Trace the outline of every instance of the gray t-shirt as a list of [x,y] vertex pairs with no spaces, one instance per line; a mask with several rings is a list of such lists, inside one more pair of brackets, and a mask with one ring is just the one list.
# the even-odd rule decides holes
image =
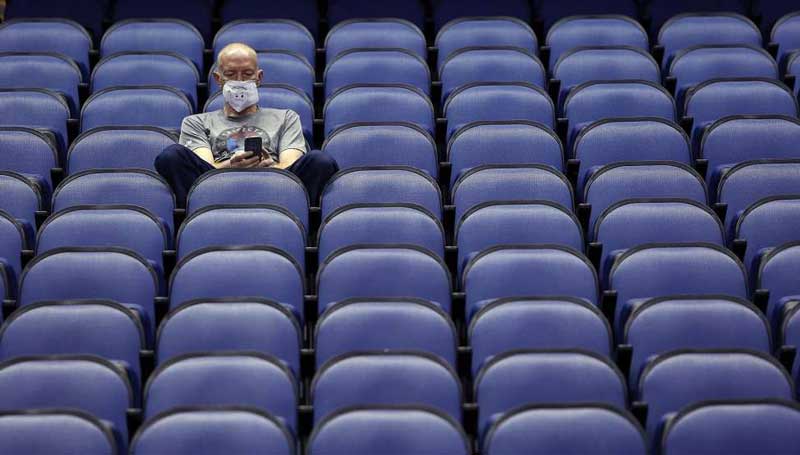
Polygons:
[[298,114],[290,110],[260,108],[255,112],[241,117],[229,117],[221,110],[193,115],[185,118],[182,123],[179,143],[192,150],[200,148],[209,148],[212,152],[215,162],[227,160],[236,152],[244,151],[245,138],[261,137],[264,149],[277,161],[280,153],[288,149],[297,149],[306,154],[306,144]]

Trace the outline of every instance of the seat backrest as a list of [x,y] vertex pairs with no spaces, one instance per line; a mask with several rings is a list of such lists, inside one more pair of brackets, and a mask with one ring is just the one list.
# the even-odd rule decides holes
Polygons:
[[454,91],[448,99],[443,108],[444,113],[447,120],[447,140],[451,139],[454,133],[469,123],[483,121],[505,121],[516,120],[538,122],[549,128],[553,128],[555,124],[555,107],[552,100],[542,89],[531,84],[519,83],[474,83],[462,87]]
[[793,196],[779,196],[763,199],[747,208],[737,220],[734,236],[737,239],[743,239],[748,243],[743,260],[751,277],[755,281],[760,260],[767,251],[787,243],[800,240],[800,234],[792,226],[800,222],[800,195]]
[[364,405],[411,405],[428,406],[439,410],[460,421],[462,394],[461,386],[456,372],[453,367],[433,355],[423,353],[375,351],[339,356],[328,361],[318,370],[312,382],[310,391],[311,401],[314,407],[314,421],[318,423],[336,412],[349,407]]
[[314,36],[319,35],[319,28],[320,15],[317,2],[310,0],[278,0],[269,3],[265,3],[258,0],[228,0],[220,6],[220,15],[223,24],[244,19],[288,19],[300,23]]
[[115,127],[101,127],[87,131],[76,138],[72,143],[67,154],[66,169],[68,175],[95,169],[128,169],[135,168],[155,171],[154,162],[156,157],[167,147],[176,142],[176,137],[166,130],[154,127],[136,126],[119,126]]
[[[257,57],[258,67],[264,70],[262,84],[279,84],[291,86],[302,91],[309,99],[313,99],[315,76],[314,69],[304,56],[292,51],[280,50],[269,50],[265,51],[257,51]],[[208,72],[208,93],[214,95],[221,89],[213,74],[218,68],[215,62]]]
[[[785,307],[785,313],[782,324],[778,324],[778,330],[779,342],[784,346],[800,346],[800,316],[800,306],[795,305],[791,307]],[[796,385],[800,374],[800,365],[795,355],[792,375]],[[798,298],[790,301],[797,302]]]
[[341,249],[328,256],[321,264],[317,278],[318,309],[321,314],[331,305],[350,298],[385,297],[412,297],[424,299],[440,306],[448,314],[450,310],[450,295],[452,288],[451,278],[443,259],[424,249],[410,245],[386,245],[354,246]]
[[137,126],[141,125],[158,127],[174,131],[179,130],[183,119],[194,112],[191,102],[181,90],[165,86],[120,86],[97,91],[84,103],[81,113],[81,132],[85,132],[91,129],[103,126]]
[[404,84],[415,88],[430,97],[431,74],[426,61],[421,57],[405,49],[369,48],[356,48],[341,53],[332,60],[328,62],[324,72],[325,90],[325,99],[329,98],[339,90],[352,85],[365,84]]
[[611,326],[597,307],[581,299],[568,297],[514,297],[496,300],[480,309],[472,318],[467,332],[472,352],[472,375],[476,375],[485,362],[497,355],[521,349],[578,349],[593,352],[604,357],[610,357],[612,339]]
[[67,121],[70,117],[70,111],[69,106],[64,97],[54,92],[44,89],[22,88],[24,89],[0,89],[0,126],[19,126],[44,130],[48,131],[54,135],[57,148],[61,154],[65,153],[68,138],[67,129]]
[[4,299],[12,298],[16,293],[17,282],[22,269],[21,260],[22,251],[27,248],[27,243],[24,230],[22,224],[7,213],[0,209],[0,297]]
[[51,169],[59,167],[59,160],[58,151],[54,142],[46,133],[33,128],[17,127],[0,127],[0,143],[2,143],[3,150],[0,156],[0,169],[20,173],[44,184],[46,189],[52,189]]
[[438,30],[442,29],[449,21],[462,17],[489,16],[505,16],[517,18],[527,22],[529,21],[533,14],[531,2],[520,0],[501,0],[489,2],[485,2],[480,0],[432,0],[434,28]]
[[[579,15],[574,11],[569,11],[568,16],[556,22],[549,28],[545,44],[550,50],[550,58],[547,67],[552,70],[560,56],[574,48],[589,46],[628,46],[648,51],[649,45],[648,35],[644,28],[634,19],[635,15]],[[566,2],[571,6],[575,5],[575,1]],[[634,6],[634,1],[628,1],[629,5]]]
[[491,425],[483,443],[483,453],[490,455],[509,453],[527,453],[533,455],[542,455],[558,453],[622,453],[634,455],[644,455],[647,451],[647,444],[643,430],[633,416],[626,411],[602,404],[576,404],[549,407],[537,405],[525,406],[504,415]]
[[424,1],[418,0],[413,0],[399,4],[391,0],[332,0],[328,2],[327,16],[329,23],[333,25],[349,19],[360,18],[381,18],[386,17],[406,20],[418,27],[422,28],[425,24],[426,13],[425,9],[426,5]]
[[[790,53],[800,48],[800,15],[795,12],[787,12],[789,13],[780,18],[775,22],[770,35],[770,42],[778,44],[777,56],[779,63],[784,64]],[[767,0],[761,0],[761,4],[778,3]],[[767,21],[762,21],[762,24],[767,24]]]
[[80,69],[74,61],[68,57],[61,54],[49,52],[26,53],[12,52],[0,53],[0,88],[41,88],[51,90],[65,97],[73,115],[77,113],[80,102],[78,91],[78,86],[81,82],[82,76]]
[[79,453],[84,451],[101,455],[111,455],[116,453],[116,444],[110,429],[96,417],[83,411],[73,410],[60,410],[44,411],[30,410],[0,412],[0,450],[4,453],[55,453],[59,451]]
[[154,455],[166,453],[175,453],[186,450],[198,455],[210,455],[218,453],[267,453],[279,455],[290,455],[295,453],[295,441],[288,428],[280,419],[255,409],[239,407],[191,407],[187,409],[167,412],[147,421],[136,434],[131,444],[131,455]]
[[88,81],[90,64],[89,59],[89,52],[93,46],[91,36],[81,25],[71,20],[62,18],[27,18],[23,19],[9,19],[0,24],[0,52],[57,52],[70,58],[80,67],[83,80]]
[[332,61],[339,55],[351,49],[363,48],[387,48],[404,49],[424,59],[427,55],[427,46],[425,37],[419,27],[408,21],[397,18],[361,18],[346,20],[338,23],[329,31],[325,39],[326,61]]
[[287,50],[295,52],[305,57],[310,64],[315,65],[316,46],[313,35],[301,24],[292,20],[280,19],[243,19],[227,23],[217,32],[212,45],[215,56],[227,45],[234,43],[244,43],[257,50]]
[[756,289],[765,289],[770,291],[770,296],[766,313],[769,320],[773,323],[773,327],[780,327],[778,323],[784,315],[784,311],[788,310],[791,302],[797,301],[800,294],[800,288],[796,279],[797,274],[800,269],[800,242],[790,242],[768,252],[762,259],[758,271]]
[[444,62],[449,56],[460,49],[476,46],[508,46],[523,49],[535,55],[538,53],[539,47],[536,35],[526,21],[511,17],[464,17],[452,20],[440,29],[436,37],[435,44],[438,50],[436,69],[441,69]]
[[[666,70],[675,56],[680,50],[699,45],[722,45],[731,44],[761,47],[762,43],[762,34],[756,25],[747,18],[737,13],[736,9],[730,9],[727,13],[725,7],[720,8],[710,5],[720,0],[702,0],[698,2],[694,2],[694,6],[678,4],[687,2],[687,0],[678,2],[666,0],[655,0],[651,5],[651,11],[655,16],[652,25],[652,32],[658,32],[657,43],[664,48],[662,64],[662,68]],[[659,17],[657,9],[683,7],[682,11],[674,8],[669,15]],[[724,0],[720,3],[745,3],[740,0]],[[684,13],[689,10],[698,11],[707,11],[702,13]]]
[[214,14],[213,4],[203,0],[185,0],[173,1],[165,4],[157,0],[116,0],[114,7],[113,22],[133,18],[146,18],[153,17],[174,18],[184,20],[194,25],[206,40],[211,39],[212,27],[212,18]]
[[552,29],[561,18],[565,20],[572,16],[598,16],[621,15],[636,19],[640,16],[639,3],[631,0],[609,0],[599,4],[591,0],[571,0],[555,3],[543,0],[536,0],[533,2],[537,19],[543,23],[543,27],[545,31]]
[[61,1],[45,0],[40,2],[10,1],[4,11],[5,17],[10,19],[21,18],[38,18],[42,17],[51,18],[67,18],[73,20],[92,33],[95,40],[99,39],[102,34],[103,21],[109,11],[110,3],[106,0],[69,0]]
[[[362,351],[404,351],[424,352],[438,357],[452,367],[456,367],[456,357],[457,335],[455,326],[451,319],[439,306],[420,299],[404,298],[365,298],[361,299],[349,299],[330,306],[320,317],[315,328],[316,352],[316,365],[318,369],[333,358]],[[413,332],[414,337],[407,336]]]
[[324,109],[325,129],[326,138],[335,130],[347,124],[369,121],[396,122],[409,122],[422,128],[432,135],[434,134],[434,110],[433,105],[425,93],[414,87],[400,84],[362,84],[343,87],[327,99]]
[[100,45],[100,57],[105,57],[122,52],[174,52],[191,60],[200,73],[204,70],[204,39],[196,27],[185,21],[178,19],[152,18],[148,19],[135,19],[125,20],[115,23],[105,32]]
[[796,160],[755,160],[742,162],[734,166],[721,177],[717,189],[717,201],[727,205],[726,216],[724,222],[728,232],[733,233],[736,221],[749,206],[763,199],[774,196],[800,194],[800,159]]
[[0,199],[0,209],[8,214],[22,224],[26,231],[26,237],[29,243],[33,246],[36,226],[36,212],[45,208],[45,202],[42,196],[41,188],[25,176],[14,172],[4,171],[0,171],[0,191],[4,197]]

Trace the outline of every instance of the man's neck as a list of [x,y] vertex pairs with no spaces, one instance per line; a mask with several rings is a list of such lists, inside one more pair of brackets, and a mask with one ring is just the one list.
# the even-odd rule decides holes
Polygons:
[[237,112],[226,103],[223,108],[225,116],[228,117],[235,118],[244,116],[252,114],[258,111],[258,104],[249,107],[241,112]]

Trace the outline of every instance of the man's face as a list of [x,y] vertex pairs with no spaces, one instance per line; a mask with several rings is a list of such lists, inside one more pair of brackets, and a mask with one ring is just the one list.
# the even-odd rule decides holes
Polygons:
[[226,81],[255,81],[259,86],[263,77],[263,72],[258,68],[257,59],[250,55],[238,52],[221,57],[217,70],[213,73],[218,85],[223,86]]

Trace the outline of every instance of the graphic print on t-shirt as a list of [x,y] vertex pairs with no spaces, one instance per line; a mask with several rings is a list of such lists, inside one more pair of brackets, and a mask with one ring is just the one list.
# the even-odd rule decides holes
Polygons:
[[232,128],[223,131],[213,139],[212,147],[212,151],[215,161],[222,161],[231,157],[234,153],[244,151],[244,147],[245,139],[253,137],[261,137],[264,150],[266,150],[274,160],[278,159],[277,152],[270,140],[269,136],[263,129],[253,126],[244,126],[240,127]]

